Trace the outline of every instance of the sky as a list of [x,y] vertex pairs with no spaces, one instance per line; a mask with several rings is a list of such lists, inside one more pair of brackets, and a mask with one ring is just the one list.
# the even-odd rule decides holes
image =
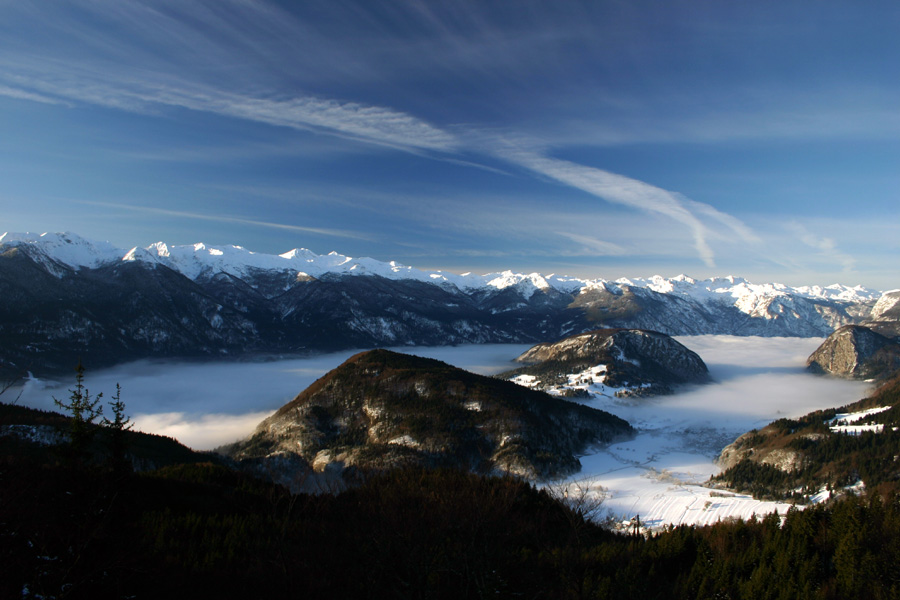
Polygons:
[[152,244],[236,244],[256,252],[280,253],[299,247],[459,273],[509,270],[601,278],[689,275],[698,278],[731,275],[790,285],[862,285],[882,291],[900,286],[900,3],[792,2],[448,0],[444,1],[94,0],[77,1],[0,0],[0,232],[69,231],[127,248]]

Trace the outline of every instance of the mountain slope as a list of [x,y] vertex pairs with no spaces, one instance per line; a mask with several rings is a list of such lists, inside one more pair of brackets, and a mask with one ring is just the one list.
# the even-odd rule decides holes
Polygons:
[[238,459],[280,458],[286,455],[297,455],[321,472],[330,466],[375,470],[403,465],[452,466],[482,472],[511,472],[535,479],[575,472],[581,467],[576,456],[592,445],[632,434],[631,426],[617,417],[500,380],[473,374],[439,361],[382,350],[373,350],[355,355],[324,376],[260,424],[251,438],[232,447],[228,454]]
[[859,379],[870,379],[887,377],[900,370],[900,343],[866,327],[860,326],[845,326],[832,333],[809,358],[807,362],[808,369],[817,373],[826,373],[841,377]]
[[[56,412],[46,411],[0,402],[0,454],[13,462],[31,460],[56,462],[66,455],[60,447],[68,442],[72,426],[70,417]],[[214,454],[194,451],[170,437],[130,430],[122,431],[125,454],[128,463],[137,471],[147,471],[178,464],[218,462],[222,458]],[[90,463],[101,466],[109,460],[109,429],[94,424],[95,437],[89,447]]]

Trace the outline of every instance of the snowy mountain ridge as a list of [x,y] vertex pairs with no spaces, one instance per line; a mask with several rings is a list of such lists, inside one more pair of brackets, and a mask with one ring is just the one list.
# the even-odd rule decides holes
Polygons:
[[751,314],[762,299],[793,296],[811,299],[834,300],[853,303],[876,300],[882,296],[881,292],[863,287],[842,285],[790,287],[779,283],[754,284],[740,277],[729,276],[698,280],[682,274],[670,279],[657,275],[647,278],[623,278],[612,281],[601,279],[585,279],[553,274],[502,272],[479,275],[471,273],[457,274],[441,271],[425,271],[394,262],[383,262],[370,258],[353,258],[335,252],[319,255],[305,248],[296,248],[278,255],[258,253],[236,245],[213,246],[204,244],[169,246],[161,241],[144,248],[120,249],[107,242],[92,241],[70,232],[60,233],[5,233],[0,236],[0,244],[8,246],[29,245],[49,260],[76,270],[127,261],[137,261],[162,264],[194,281],[223,273],[242,278],[260,271],[291,272],[317,278],[329,273],[341,275],[374,275],[394,280],[411,280],[441,285],[450,285],[467,292],[484,288],[500,290],[514,286],[526,300],[539,290],[554,290],[565,293],[596,290],[615,292],[625,288],[646,288],[658,293],[688,298],[703,303],[711,301],[733,303],[746,314]]

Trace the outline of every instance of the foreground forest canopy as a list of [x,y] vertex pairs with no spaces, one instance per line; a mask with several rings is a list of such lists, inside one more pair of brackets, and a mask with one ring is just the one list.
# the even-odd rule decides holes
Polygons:
[[451,470],[397,470],[372,477],[359,487],[336,495],[296,495],[223,466],[204,463],[171,466],[140,474],[114,472],[100,465],[79,467],[32,453],[13,452],[6,437],[0,465],[0,558],[4,566],[0,596],[7,598],[212,598],[333,597],[458,598],[466,597],[569,598],[895,598],[900,594],[895,568],[900,558],[900,498],[851,499],[750,522],[728,522],[705,528],[678,527],[647,537],[614,533],[584,519],[586,507],[575,498],[557,498],[518,479],[485,477]]

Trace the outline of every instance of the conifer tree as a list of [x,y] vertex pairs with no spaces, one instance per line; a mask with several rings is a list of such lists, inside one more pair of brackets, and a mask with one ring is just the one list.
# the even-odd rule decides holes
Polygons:
[[76,461],[83,460],[86,456],[95,431],[94,422],[102,413],[102,407],[100,403],[102,392],[93,397],[84,384],[84,368],[80,360],[76,368],[76,384],[74,388],[69,390],[70,394],[68,403],[53,397],[54,404],[69,414],[71,426],[70,431],[70,448]]
[[108,404],[113,414],[113,420],[103,417],[101,422],[107,431],[110,453],[110,460],[113,470],[117,473],[122,473],[129,470],[129,464],[126,458],[127,443],[124,433],[133,427],[133,423],[125,413],[125,405],[121,398],[121,386],[116,383],[116,393]]

